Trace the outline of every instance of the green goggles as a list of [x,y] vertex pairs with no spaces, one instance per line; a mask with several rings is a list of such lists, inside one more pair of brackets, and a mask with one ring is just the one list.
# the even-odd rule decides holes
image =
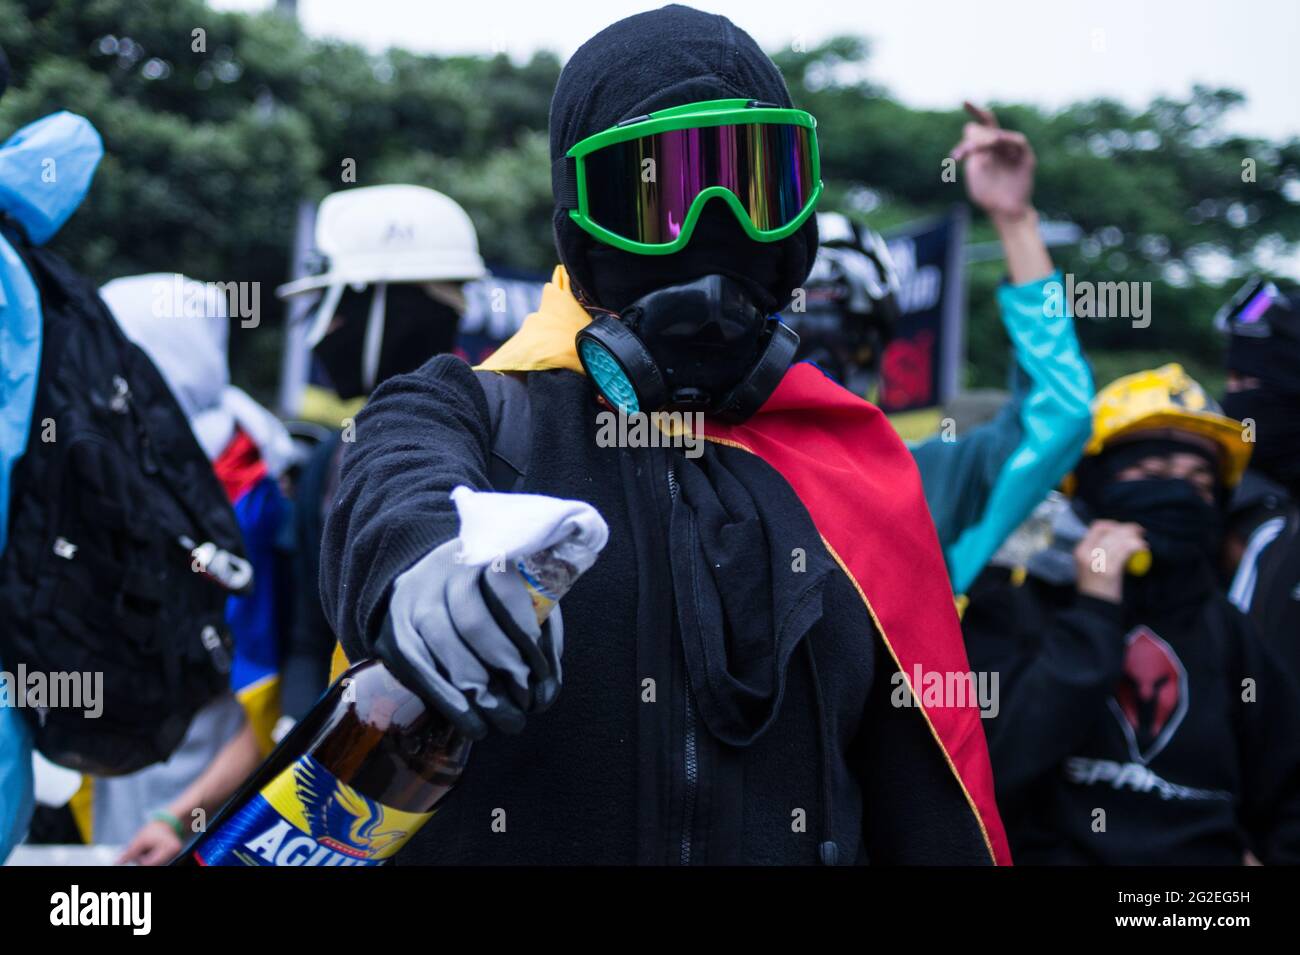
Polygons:
[[728,204],[750,238],[763,242],[779,241],[794,233],[813,212],[822,189],[815,119],[807,112],[744,99],[729,99],[689,104],[633,118],[576,143],[552,168],[553,186],[558,203],[580,227],[600,241],[626,251],[642,254],[669,254],[685,247],[706,202],[716,196]]

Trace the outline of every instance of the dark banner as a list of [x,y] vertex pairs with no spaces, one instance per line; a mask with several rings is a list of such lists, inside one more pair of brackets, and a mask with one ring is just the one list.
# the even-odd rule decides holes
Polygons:
[[964,206],[958,206],[942,218],[926,221],[885,237],[900,278],[900,306],[903,313],[894,338],[883,354],[879,405],[889,414],[938,406],[956,394],[964,349],[963,330],[965,304],[963,248],[968,216]]
[[540,277],[494,269],[491,277],[465,285],[466,312],[460,324],[457,352],[472,364],[479,364],[518,329],[526,316],[539,307],[544,280]]

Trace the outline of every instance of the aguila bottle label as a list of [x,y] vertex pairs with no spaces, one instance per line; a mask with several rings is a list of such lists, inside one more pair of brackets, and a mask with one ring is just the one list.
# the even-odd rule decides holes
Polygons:
[[372,800],[339,780],[310,755],[303,755],[290,765],[197,847],[193,857],[202,866],[364,866],[381,864],[397,852],[434,813],[407,813]]

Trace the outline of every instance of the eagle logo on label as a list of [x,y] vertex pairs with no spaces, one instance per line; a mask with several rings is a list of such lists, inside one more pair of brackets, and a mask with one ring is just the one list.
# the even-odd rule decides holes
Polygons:
[[298,798],[303,808],[309,826],[308,833],[320,843],[344,854],[359,858],[385,857],[405,840],[408,832],[386,818],[386,807],[338,781],[330,775],[319,771],[319,763],[300,761],[295,767],[293,776]]
[[274,780],[263,792],[264,797],[281,817],[322,845],[350,857],[362,860],[383,860],[395,854],[413,833],[431,814],[414,814],[400,811],[369,798],[337,779],[316,760],[305,756]]
[[1140,625],[1128,633],[1124,670],[1109,703],[1127,739],[1132,759],[1145,765],[1163,750],[1179,727],[1188,709],[1189,697],[1187,675],[1179,657],[1169,645],[1148,627]]

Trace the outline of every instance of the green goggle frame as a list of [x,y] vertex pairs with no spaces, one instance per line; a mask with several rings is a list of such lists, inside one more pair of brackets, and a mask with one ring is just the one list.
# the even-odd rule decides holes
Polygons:
[[745,99],[728,99],[689,104],[635,117],[574,144],[552,167],[553,187],[557,202],[576,224],[599,241],[628,252],[653,255],[677,252],[687,244],[707,201],[720,197],[732,210],[748,237],[761,242],[776,242],[795,233],[813,212],[823,189],[815,119],[810,113]]

